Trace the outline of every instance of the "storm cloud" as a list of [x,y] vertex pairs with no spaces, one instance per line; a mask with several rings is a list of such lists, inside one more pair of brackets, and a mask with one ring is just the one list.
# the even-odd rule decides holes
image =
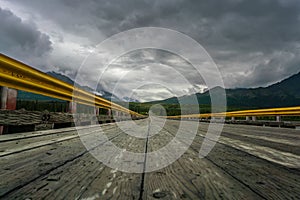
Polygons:
[[44,60],[46,55],[52,50],[50,38],[45,34],[40,32],[34,24],[29,22],[25,22],[8,10],[2,9],[0,7],[0,22],[1,26],[0,33],[0,52],[2,52],[18,59],[37,65],[41,65],[45,64]]
[[[229,88],[267,86],[298,72],[300,68],[300,3],[296,0],[259,0],[255,1],[239,0],[182,1],[184,0],[166,1],[155,0],[151,1],[124,1],[120,0],[104,1],[88,0],[84,1],[74,0],[55,0],[51,1],[29,0],[1,0],[0,21],[3,27],[0,31],[0,51],[12,55],[29,63],[43,56],[52,69],[73,77],[84,59],[97,44],[114,34],[134,28],[143,27],[162,27],[172,29],[184,33],[199,42],[208,52],[218,66],[222,75],[225,86]],[[146,69],[153,75],[152,82],[162,78],[164,83],[172,83],[175,77],[164,70],[169,66],[176,68],[181,73],[189,77],[190,85],[179,85],[173,84],[173,95],[181,95],[185,92],[191,93],[203,90],[203,82],[200,77],[193,76],[193,70],[178,56],[157,51],[142,51],[132,53],[118,60],[111,68],[116,73],[121,73],[129,70],[142,78]],[[134,85],[132,77],[128,75],[128,79],[124,80],[124,90]],[[110,81],[104,81],[102,86],[108,90],[111,89]],[[154,98],[170,97],[169,92],[161,92],[159,96]],[[146,93],[145,88],[137,90]],[[114,80],[113,75],[106,80]]]

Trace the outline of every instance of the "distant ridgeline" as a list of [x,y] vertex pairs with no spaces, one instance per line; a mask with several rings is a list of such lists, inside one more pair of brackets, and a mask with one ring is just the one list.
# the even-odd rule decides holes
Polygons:
[[[253,109],[258,108],[268,108],[279,107],[300,106],[300,72],[282,81],[267,87],[251,88],[226,89],[226,95],[227,101],[228,111],[233,110]],[[180,106],[177,100],[179,100],[185,104],[188,104],[192,107],[194,103],[190,94],[185,96],[168,98],[164,100],[145,103],[131,103],[131,108],[136,111],[144,112],[154,104],[162,104],[167,111],[168,115],[180,114]],[[210,98],[209,91],[202,93],[197,93],[195,94],[200,105],[200,109],[202,113],[210,112],[210,105],[211,101]],[[215,87],[210,90],[212,93],[223,88],[219,87]]]
[[[263,87],[247,89],[246,88],[236,89],[226,89],[227,103],[228,106],[241,107],[252,107],[259,108],[276,107],[295,106],[300,105],[300,72],[282,81],[267,87]],[[196,94],[199,104],[210,104],[209,90],[204,93],[198,93]],[[165,103],[178,103],[178,99],[174,97],[158,102]],[[191,102],[191,96],[184,96],[179,97],[180,101],[188,103]],[[211,89],[211,91],[218,90],[222,88],[217,87]]]
[[[294,106],[300,106],[300,72],[282,81],[267,87],[251,88],[226,89],[228,111],[233,110],[237,110],[261,108],[285,107]],[[199,107],[201,112],[204,113],[210,112],[210,98],[209,91],[202,93],[197,93],[195,94],[198,100],[199,105],[194,103],[190,95],[169,98],[164,100],[144,103],[130,102],[129,109],[143,114],[147,114],[150,107],[155,104],[162,104],[165,108],[168,115],[180,115],[180,106],[178,102],[178,99],[186,105],[189,105],[192,111],[194,107]],[[17,109],[24,108],[27,110],[44,110],[46,109],[50,111],[65,111],[67,105],[65,101],[45,96],[22,91],[18,91],[18,100]],[[121,100],[117,99],[114,95],[101,89],[99,85],[98,93],[103,94],[103,98],[122,104]],[[63,75],[53,72],[49,72],[48,74],[73,85],[74,81]],[[219,87],[215,87],[210,90],[212,92],[223,89]],[[91,89],[85,86],[87,90]],[[37,103],[32,103],[33,100]],[[159,110],[157,114],[161,112]]]

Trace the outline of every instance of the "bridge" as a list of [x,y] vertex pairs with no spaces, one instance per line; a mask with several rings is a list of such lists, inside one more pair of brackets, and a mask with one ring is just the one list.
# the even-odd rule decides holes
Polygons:
[[[7,199],[38,199],[42,198],[51,199],[300,199],[300,155],[298,122],[284,121],[283,116],[300,116],[300,107],[279,108],[239,111],[219,113],[207,113],[194,115],[170,116],[166,118],[154,116],[146,117],[79,88],[56,79],[4,55],[0,55],[0,70],[1,100],[0,124],[1,128],[0,144],[0,198]],[[16,110],[16,90],[22,90],[57,98],[68,101],[68,114],[61,114],[59,121],[52,121],[51,117],[59,113],[44,113],[21,111]],[[169,165],[154,171],[148,171],[148,166],[160,165],[161,159],[152,159],[150,153],[163,148],[173,140],[179,131],[189,136],[192,130],[188,127],[197,127],[195,136],[190,145],[186,144],[186,138],[177,139],[178,147],[187,146],[185,153]],[[140,173],[128,173],[101,162],[92,154],[96,149],[105,155],[108,162],[123,160],[123,167],[129,169],[137,167]],[[92,107],[97,118],[92,118],[88,115],[76,117],[76,104],[83,104]],[[221,121],[225,123],[219,138],[211,137],[207,135],[210,123],[220,124]],[[216,143],[207,156],[199,158],[199,151],[205,142]],[[120,154],[105,154],[104,148],[113,144],[123,150]],[[49,130],[36,131],[38,124],[46,122],[51,125]],[[140,153],[142,157],[138,160],[126,156],[126,152]],[[84,142],[86,138],[96,142],[91,148],[87,148]],[[264,117],[273,117],[274,121],[260,120]],[[98,115],[101,109],[105,109],[106,115]],[[138,135],[142,133],[147,137],[135,137],[134,133]],[[135,119],[134,126],[126,120]],[[180,126],[183,120],[187,126]],[[106,139],[98,136],[103,134]],[[45,119],[49,114],[51,119]],[[72,124],[73,119],[78,121]],[[14,131],[19,133],[10,134]]]

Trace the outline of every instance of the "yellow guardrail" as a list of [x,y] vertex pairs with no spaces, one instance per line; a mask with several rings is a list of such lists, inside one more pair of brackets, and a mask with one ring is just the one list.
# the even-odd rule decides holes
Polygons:
[[[138,116],[144,116],[140,114],[130,110],[84,90],[64,82],[31,67],[21,62],[0,53],[0,85],[9,87],[34,93],[56,98],[63,100],[76,102],[82,104],[99,107],[101,108],[112,109]],[[227,117],[266,116],[275,116],[300,115],[300,105],[295,107],[277,108],[263,109],[249,110],[215,113],[196,114],[173,116],[166,117],[172,119],[183,118],[198,118],[221,117]]]
[[166,117],[172,119],[187,118],[200,118],[219,117],[241,117],[254,116],[258,117],[263,116],[296,116],[296,115],[300,116],[300,106],[295,107],[276,108],[264,109],[249,110],[237,111],[228,112],[216,113],[194,114],[186,115],[170,116]]
[[0,86],[6,86],[12,88],[26,91],[47,96],[57,98],[63,100],[76,102],[82,104],[99,107],[101,108],[112,109],[123,112],[133,115],[138,116],[144,116],[105,99],[79,88],[72,85],[64,82],[44,73],[33,68],[21,62],[0,53]]

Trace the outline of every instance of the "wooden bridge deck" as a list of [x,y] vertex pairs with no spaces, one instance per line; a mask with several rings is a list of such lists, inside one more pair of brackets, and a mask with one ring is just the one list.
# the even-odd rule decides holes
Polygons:
[[[127,173],[118,171],[107,166],[95,159],[86,149],[79,138],[75,128],[68,128],[53,130],[6,135],[0,136],[0,198],[7,199],[108,199],[300,199],[300,130],[239,125],[225,125],[221,136],[212,151],[204,158],[199,158],[198,154],[207,129],[208,123],[200,123],[198,133],[189,149],[176,161],[170,165],[160,170],[148,173]],[[148,140],[127,135],[114,123],[100,125],[107,136],[115,145],[128,151],[143,153],[154,151],[163,147],[174,137],[179,125],[179,121],[168,120],[159,134],[152,136]],[[80,127],[87,134],[97,137],[98,126]],[[147,126],[148,119],[134,121],[138,124]],[[153,160],[146,160],[146,162],[156,162]],[[130,168],[130,159],[127,164]],[[144,163],[140,163],[142,168]]]

